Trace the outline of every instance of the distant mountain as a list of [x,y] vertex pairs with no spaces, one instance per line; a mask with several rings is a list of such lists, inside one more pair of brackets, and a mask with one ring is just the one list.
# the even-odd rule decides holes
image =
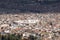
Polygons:
[[[58,0],[55,1],[55,0],[50,1],[52,0],[0,0],[0,11],[2,12],[6,11],[4,12],[47,12],[48,10],[47,6],[52,4],[53,3],[58,3],[60,1]],[[46,8],[47,9],[44,8],[45,6]]]

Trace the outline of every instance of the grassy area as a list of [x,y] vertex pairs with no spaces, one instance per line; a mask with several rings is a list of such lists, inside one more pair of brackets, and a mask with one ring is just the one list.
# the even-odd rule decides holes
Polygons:
[[21,38],[22,36],[18,34],[18,35],[13,34],[3,35],[0,34],[0,39],[3,40],[21,40]]

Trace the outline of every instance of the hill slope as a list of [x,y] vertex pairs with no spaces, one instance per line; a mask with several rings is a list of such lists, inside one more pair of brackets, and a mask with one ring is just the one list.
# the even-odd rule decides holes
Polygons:
[[0,11],[3,12],[59,12],[59,11],[60,7],[59,9],[60,5],[59,7],[60,3],[57,1],[44,1],[32,0],[0,0]]

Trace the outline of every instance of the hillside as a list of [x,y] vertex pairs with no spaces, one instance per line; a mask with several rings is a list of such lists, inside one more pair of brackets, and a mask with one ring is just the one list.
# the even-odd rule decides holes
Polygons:
[[57,1],[43,1],[31,0],[0,0],[0,12],[36,12],[40,13],[41,11],[41,13],[45,12],[43,13],[48,12],[60,12],[60,7],[59,9],[60,5],[60,1],[59,0]]

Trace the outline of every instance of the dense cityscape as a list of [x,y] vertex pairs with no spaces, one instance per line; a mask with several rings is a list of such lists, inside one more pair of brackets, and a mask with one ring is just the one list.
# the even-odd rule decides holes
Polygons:
[[60,40],[60,0],[0,0],[0,40]]
[[[50,14],[37,14],[39,13],[34,14],[30,13],[31,14],[25,14],[27,13],[23,14],[22,13],[20,14],[4,14],[0,15],[0,39],[2,40],[59,40],[60,38],[60,14],[59,13],[57,14],[52,14],[54,13]],[[26,21],[25,22],[21,20],[38,20],[39,21],[34,22],[32,21],[32,23],[29,23]],[[22,21],[22,22],[21,23],[21,21]],[[27,23],[26,24],[26,22],[27,22]],[[6,38],[5,39],[5,37],[6,37]],[[10,39],[10,37],[11,37],[11,38]],[[21,37],[21,38],[20,39],[20,37]],[[59,39],[57,39],[57,38],[58,38]]]

